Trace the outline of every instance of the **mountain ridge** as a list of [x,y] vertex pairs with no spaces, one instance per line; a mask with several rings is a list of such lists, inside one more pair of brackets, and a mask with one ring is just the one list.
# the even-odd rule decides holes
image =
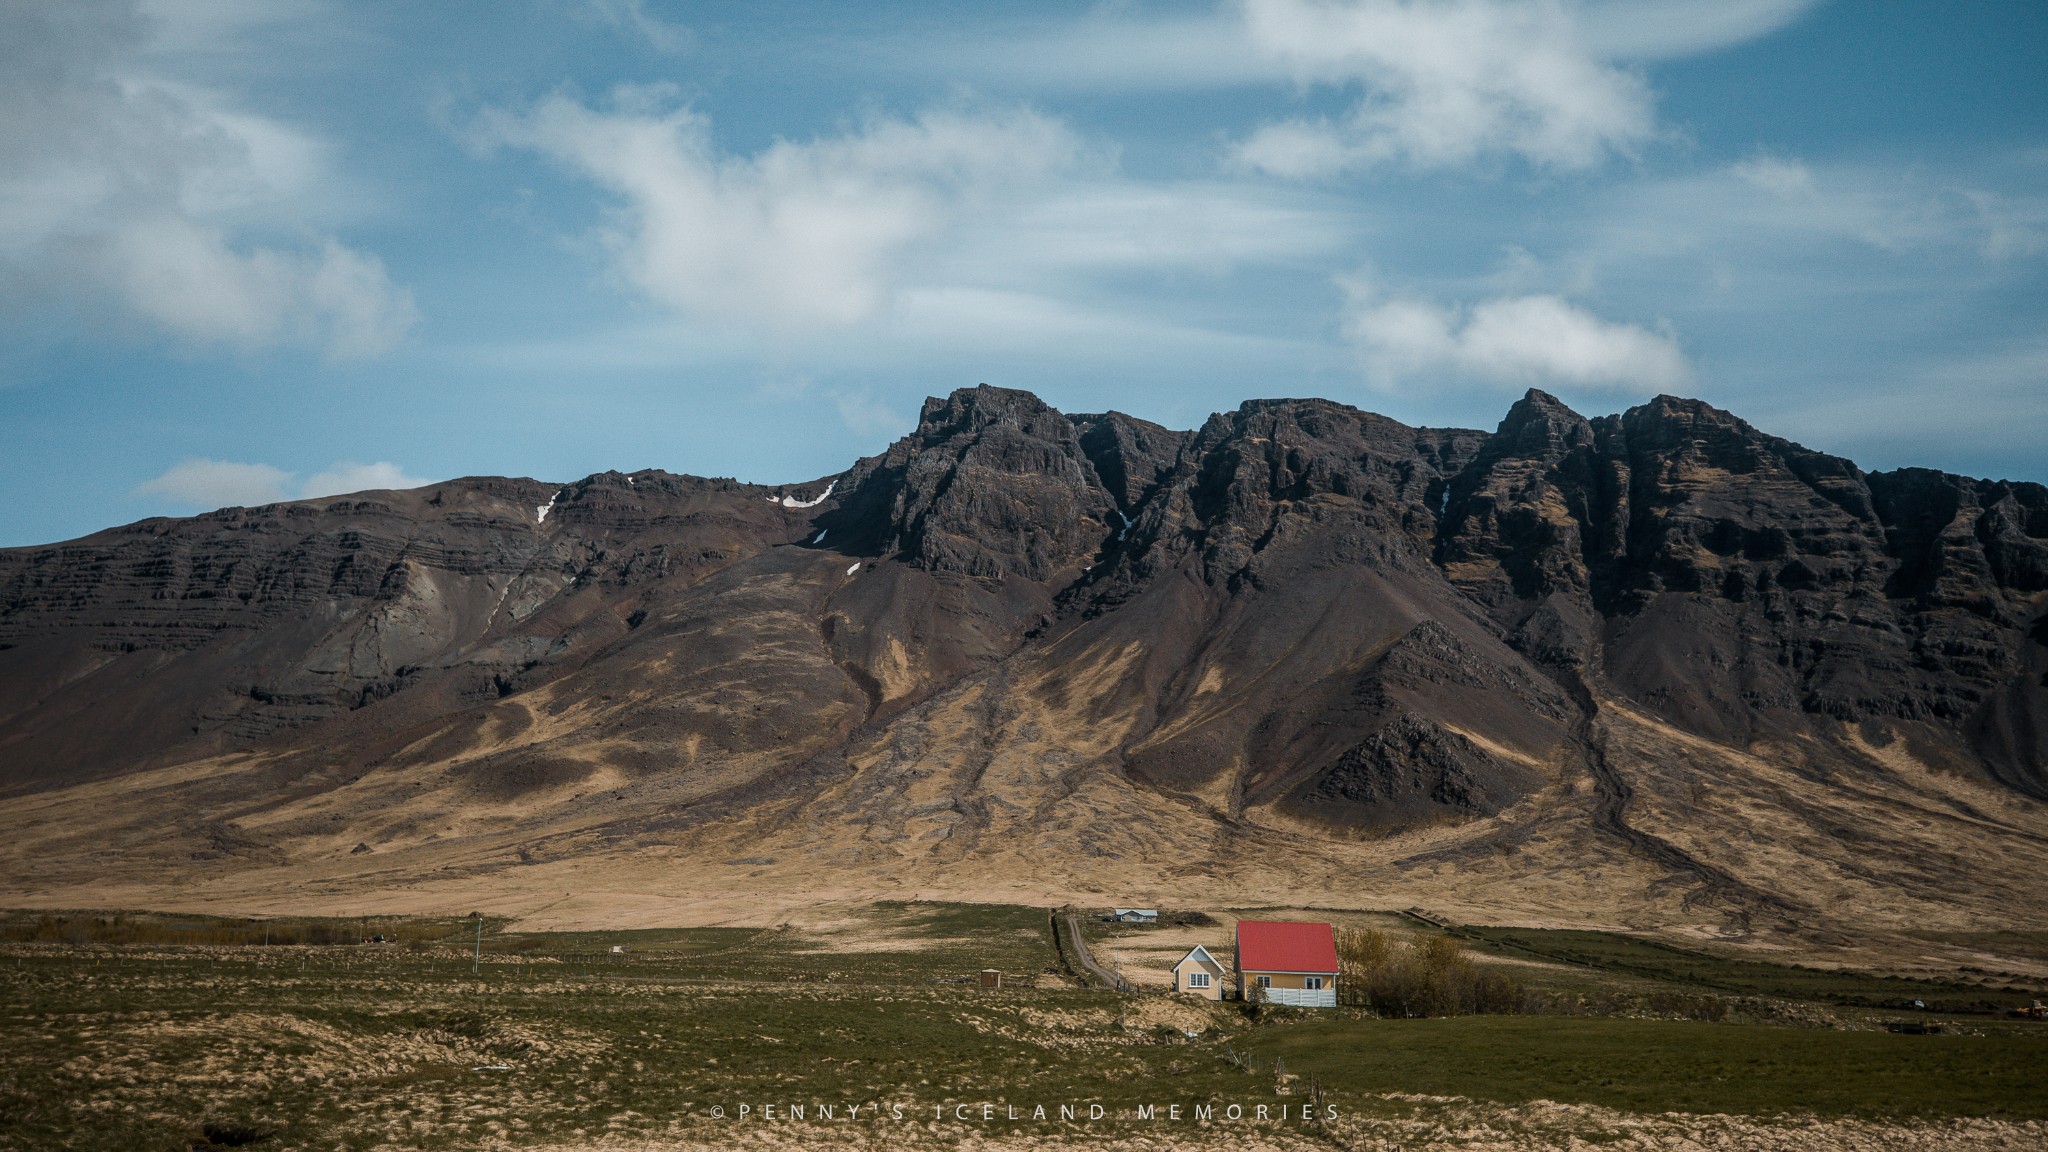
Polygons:
[[1956,926],[2031,896],[2025,869],[2048,860],[2048,489],[1912,469],[1875,473],[1776,437],[1701,402],[1668,396],[1590,420],[1534,389],[1491,431],[1416,428],[1324,399],[1258,400],[1179,432],[1117,413],[1063,415],[1026,393],[984,386],[926,400],[912,434],[813,484],[767,486],[650,472],[597,474],[565,486],[494,477],[130,525],[59,545],[0,551],[0,779],[21,843],[0,864],[21,896],[77,891],[169,867],[225,900],[262,900],[313,877],[333,894],[511,883],[586,866],[629,886],[693,871],[792,895],[819,888],[1080,891],[1111,882],[1164,899],[1204,886],[1382,904],[1415,895],[1480,916],[1532,915],[1732,934],[1901,931],[1938,908]]

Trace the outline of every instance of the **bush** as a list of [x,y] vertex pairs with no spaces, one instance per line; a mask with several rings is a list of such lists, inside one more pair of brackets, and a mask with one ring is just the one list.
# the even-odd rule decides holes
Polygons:
[[1340,999],[1342,1003],[1369,1007],[1381,1015],[1401,1017],[1471,1014],[1518,1014],[1527,1010],[1530,996],[1518,980],[1482,970],[1470,960],[1460,942],[1448,936],[1429,936],[1418,943],[1397,945],[1378,930],[1344,929],[1337,933]]

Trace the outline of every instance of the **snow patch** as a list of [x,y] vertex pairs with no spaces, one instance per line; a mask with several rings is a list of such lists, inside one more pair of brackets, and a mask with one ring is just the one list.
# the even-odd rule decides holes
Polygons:
[[505,587],[499,593],[484,627],[483,632],[488,633],[503,604],[511,592],[515,580],[508,579]]
[[828,530],[822,530],[809,542],[813,545],[821,544],[826,537]]
[[544,523],[560,496],[559,491],[544,505],[535,508],[537,523]]
[[836,487],[836,478],[828,486],[821,495],[808,501],[800,500],[792,496],[782,496],[778,502],[785,508],[800,509],[815,507],[829,498]]
[[1120,509],[1116,512],[1122,521],[1122,527],[1117,536],[1118,543],[1124,541],[1132,525],[1132,520]]
[[856,573],[860,569],[861,565],[858,561],[846,570],[846,575],[851,575]]

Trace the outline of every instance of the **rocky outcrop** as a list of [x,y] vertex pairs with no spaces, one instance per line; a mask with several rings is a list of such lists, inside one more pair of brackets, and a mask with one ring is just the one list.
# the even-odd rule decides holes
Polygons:
[[1076,415],[1071,418],[1080,434],[1080,445],[1095,468],[1097,476],[1120,512],[1125,513],[1146,503],[1156,493],[1191,440],[1191,434],[1172,430],[1116,412],[1098,415]]
[[927,400],[916,432],[892,445],[884,455],[856,465],[842,512],[820,522],[870,544],[873,549],[930,571],[1001,580],[1012,577],[1040,583],[1075,574],[1102,545],[1118,521],[1115,504],[1081,445],[1081,432],[1076,424],[1028,393],[982,386]]
[[1852,463],[1769,436],[1701,402],[1663,397],[1615,417],[1586,421],[1545,395],[1531,393],[1454,484],[1438,556],[1452,580],[1500,625],[1518,648],[1548,666],[1588,670],[1609,688],[1702,735],[1736,741],[1866,722],[1907,726],[1930,753],[2045,797],[2041,746],[2023,734],[2037,729],[2032,692],[2013,690],[2038,660],[2027,632],[2039,615],[2048,529],[2042,486],[1971,480],[1918,470],[1866,475]]
[[1301,797],[1309,811],[1328,810],[1336,820],[1394,828],[1493,815],[1535,789],[1541,778],[1497,761],[1467,737],[1428,721],[1404,713],[1341,755]]

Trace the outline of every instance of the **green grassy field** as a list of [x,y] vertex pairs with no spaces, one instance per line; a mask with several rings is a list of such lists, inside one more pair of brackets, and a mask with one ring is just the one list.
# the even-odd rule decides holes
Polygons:
[[[1980,1018],[1950,1020],[1968,1034],[1888,1035],[1860,1008],[1835,1008],[1834,1030],[1573,1015],[1376,1020],[1359,1011],[1199,1009],[1073,986],[1043,970],[1057,965],[1043,908],[882,903],[837,933],[781,928],[534,934],[487,923],[481,964],[468,953],[470,923],[385,923],[397,945],[257,946],[28,942],[0,945],[0,1147],[138,1149],[228,1145],[347,1149],[503,1146],[692,1132],[717,1107],[801,1105],[1103,1104],[1108,1117],[1090,1131],[1115,1131],[1140,1103],[1295,1102],[1312,1078],[1347,1113],[1415,1107],[1389,1094],[1456,1096],[1511,1104],[1540,1099],[1634,1111],[2048,1119],[2048,1026]],[[1705,957],[1701,988],[1761,978],[1741,961],[1719,970]],[[1611,986],[1597,966],[1565,970],[1592,991]],[[983,967],[1003,969],[1007,986],[991,992],[973,981]]]
[[2041,991],[2002,984],[1910,979],[1721,957],[1652,940],[1594,931],[1475,927],[1459,927],[1456,934],[1484,951],[1559,962],[1609,974],[1626,974],[1677,986],[1750,996],[1762,996],[1847,1006],[1906,1009],[1917,999],[1931,1012],[1996,1015],[2027,1004]]
[[1684,1021],[1520,1016],[1389,1021],[1356,1020],[1292,1028],[1261,1039],[1254,1050],[1357,1092],[1429,1093],[1508,1102],[1549,1099],[1632,1111],[1887,1116],[2047,1116],[2048,1029],[1980,1035],[1903,1036],[1879,1031],[1842,1031]]

